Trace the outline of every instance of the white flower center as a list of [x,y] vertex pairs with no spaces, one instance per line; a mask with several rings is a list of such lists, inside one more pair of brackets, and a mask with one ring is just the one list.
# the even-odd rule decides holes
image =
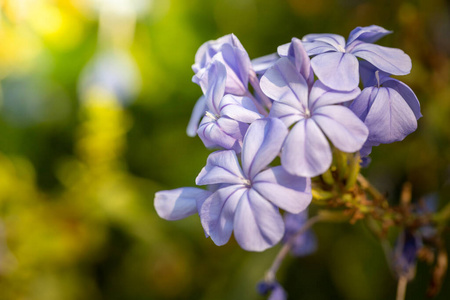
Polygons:
[[242,178],[242,180],[245,186],[250,187],[251,185],[251,181],[248,179]]
[[304,117],[306,118],[310,118],[311,117],[311,113],[309,109],[310,108],[305,108]]
[[380,80],[379,75],[379,71],[378,69],[375,73],[375,76],[377,80],[377,87],[380,88]]
[[340,45],[337,45],[336,47],[339,52],[341,52],[345,53],[346,52],[344,48]]
[[206,116],[214,120],[214,121],[218,121],[217,120],[220,116],[215,115],[211,113],[208,111],[206,111],[205,114]]

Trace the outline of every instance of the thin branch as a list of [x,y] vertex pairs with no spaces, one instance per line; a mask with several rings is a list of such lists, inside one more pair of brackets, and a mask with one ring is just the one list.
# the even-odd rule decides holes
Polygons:
[[377,190],[362,174],[358,174],[357,179],[357,180],[360,184],[362,188],[368,192],[373,196],[374,200],[378,201],[381,200],[385,200],[385,198],[382,194],[382,193]]
[[406,291],[408,280],[406,276],[401,276],[398,281],[397,290],[396,300],[403,300],[405,299]]
[[277,272],[282,262],[291,249],[296,238],[304,233],[316,223],[323,219],[323,215],[316,215],[308,220],[283,246],[277,255],[269,270],[266,273],[265,279],[268,283],[274,281]]

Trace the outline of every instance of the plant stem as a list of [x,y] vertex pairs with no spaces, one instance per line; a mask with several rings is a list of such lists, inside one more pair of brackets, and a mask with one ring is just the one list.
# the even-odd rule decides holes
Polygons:
[[293,245],[294,240],[299,236],[303,234],[311,227],[316,223],[322,220],[324,218],[320,215],[316,215],[308,220],[283,246],[277,255],[269,270],[266,273],[265,280],[268,282],[273,282],[275,278],[276,273],[281,265],[282,262],[291,249]]
[[405,299],[407,283],[408,283],[408,280],[406,276],[401,276],[398,281],[397,289],[397,293],[396,300],[403,300]]
[[381,201],[385,200],[385,197],[373,186],[371,184],[363,175],[359,173],[357,177],[357,180],[360,184],[362,188],[371,194],[375,201]]

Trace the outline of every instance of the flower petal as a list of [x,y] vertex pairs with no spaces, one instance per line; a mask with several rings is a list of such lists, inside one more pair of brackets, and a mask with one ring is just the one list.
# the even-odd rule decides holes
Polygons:
[[410,57],[400,49],[385,47],[373,44],[358,42],[350,51],[354,55],[361,58],[366,60],[379,69],[387,73],[395,75],[405,75],[410,73],[412,65]]
[[302,40],[303,41],[303,45],[308,55],[311,56],[317,55],[330,52],[336,52],[336,48],[329,44],[324,42],[317,41],[313,42],[309,42]]
[[257,109],[253,102],[250,98],[246,97],[234,96],[230,94],[226,94],[223,98],[220,104],[220,111],[222,116],[226,116],[234,120],[247,123],[251,123],[257,119],[264,117],[260,114],[259,114]]
[[[225,81],[227,77],[227,72],[225,67],[220,61],[214,60],[209,67],[207,71],[207,86],[204,87],[206,91],[205,95],[206,99],[206,104],[210,111],[211,111],[215,114],[219,114],[219,106],[220,102],[224,95],[225,87]],[[205,84],[205,81],[202,82]]]
[[252,187],[262,196],[283,210],[293,213],[298,213],[304,210],[310,203],[312,198],[311,189],[311,180],[308,178],[295,176],[286,172],[282,166],[278,166],[264,171],[255,176],[253,180]]
[[369,129],[369,140],[378,143],[391,143],[395,141],[403,140],[407,135],[416,130],[417,126],[416,117],[411,109],[402,97],[396,90],[389,88],[381,87],[376,96],[364,121]]
[[236,48],[229,44],[224,44],[221,49],[221,51],[214,58],[224,62],[227,70],[227,75],[226,92],[236,95],[243,95],[246,93],[248,84],[248,78],[249,72],[251,68],[251,62],[246,51],[242,49]]
[[224,150],[211,153],[208,158],[206,166],[200,172],[196,179],[196,185],[205,185],[226,183],[229,184],[243,184],[245,178],[240,167],[236,154],[233,150]]
[[297,72],[295,67],[288,58],[282,57],[272,67],[268,69],[261,79],[260,86],[263,92],[269,97],[276,101],[282,100],[290,105],[290,106],[295,107],[300,111],[307,107],[308,91],[308,85],[305,78]]
[[364,89],[363,90],[359,96],[353,101],[349,107],[355,114],[355,115],[363,121],[365,120],[372,104],[378,93],[378,88],[376,87],[368,87]]
[[372,43],[393,32],[376,25],[369,25],[371,26],[361,27],[357,27],[353,30],[350,32],[349,37],[347,41],[347,44],[349,44],[356,40],[359,40],[368,43]]
[[311,67],[311,63],[309,57],[304,48],[301,41],[297,38],[293,38],[288,51],[288,56],[291,61],[296,66],[297,72],[305,78],[307,82],[309,87],[311,87],[314,81],[314,74]]
[[161,218],[168,220],[177,220],[182,219],[196,213],[199,206],[196,204],[201,204],[211,193],[208,191],[197,188],[185,187],[172,190],[159,191],[155,195],[154,204],[156,211]]
[[312,117],[331,141],[335,147],[342,151],[351,153],[360,150],[367,139],[369,132],[367,127],[348,107],[334,105],[332,106],[327,106],[321,107],[315,110]]
[[319,107],[333,104],[342,103],[354,99],[360,94],[361,90],[357,87],[350,91],[338,91],[330,88],[325,85],[319,80],[315,81],[310,93],[309,98],[309,108],[311,111]]
[[199,211],[201,222],[205,233],[209,235],[215,244],[219,246],[227,243],[232,233],[235,213],[238,204],[242,196],[247,191],[246,187],[233,185],[227,187],[221,188],[208,197],[204,202]]
[[241,159],[244,172],[247,176],[248,180],[252,178],[270,163],[279,153],[282,145],[288,132],[288,130],[281,120],[273,118],[267,118],[254,121],[250,126],[244,138],[244,140]]
[[256,74],[261,74],[261,75],[277,61],[280,57],[277,53],[274,53],[267,55],[254,59],[251,61],[253,70],[254,70]]
[[[205,116],[202,121],[197,132],[200,138],[204,144],[207,148],[212,148],[221,147],[227,149],[231,149],[240,152],[241,146],[238,139],[230,135],[233,134],[235,135],[242,123],[230,119],[226,120],[222,120],[222,119],[226,118],[220,118],[216,121],[207,116]],[[221,120],[221,122],[220,123],[217,121]],[[227,130],[228,132],[224,131]]]
[[273,246],[280,241],[284,233],[284,223],[277,207],[272,204],[252,189],[249,189],[248,192],[244,193],[238,204],[234,220],[234,233],[236,240],[241,247],[248,251],[262,251]]
[[[316,43],[318,42],[325,43],[333,47],[335,52],[336,51],[342,51],[344,50],[346,45],[344,37],[341,36],[336,34],[308,34],[302,38],[303,43],[304,42],[311,42]],[[312,54],[311,54],[308,52],[309,55],[314,55]],[[314,54],[319,54],[320,53],[316,53]]]
[[311,61],[312,68],[320,81],[327,86],[335,90],[348,91],[354,90],[359,85],[358,60],[354,55],[348,53],[336,52],[326,53],[314,57]]
[[195,137],[196,136],[200,120],[204,114],[207,108],[206,103],[205,96],[201,96],[197,101],[195,105],[192,113],[186,131],[187,135],[191,137]]
[[[370,63],[364,60],[360,60],[359,63],[359,69],[361,77],[361,81],[362,81],[364,87],[377,86],[379,86],[381,83],[385,78],[389,78],[390,74],[387,73],[380,70],[374,66]],[[378,70],[378,74],[377,76],[377,72]]]
[[292,244],[291,253],[296,256],[303,256],[313,253],[317,248],[317,240],[315,235],[311,229],[308,230],[302,234],[298,235],[298,231],[303,228],[308,219],[308,210],[304,210],[297,214],[293,214],[288,212],[284,214],[285,228],[285,234],[283,237],[282,242],[285,243],[291,242]]
[[420,104],[416,96],[412,90],[412,89],[402,82],[396,79],[392,78],[384,78],[386,79],[382,81],[382,86],[385,87],[391,88],[395,90],[399,93],[409,106],[413,112],[416,118],[417,119],[418,119],[423,116],[422,115],[420,111]]
[[294,123],[304,118],[297,108],[295,108],[283,102],[277,101],[275,101],[272,105],[269,115],[269,117],[277,118],[281,120],[287,126],[285,127],[289,127]]
[[290,46],[290,42],[285,44],[284,44],[277,47],[277,53],[280,57],[284,57],[288,56],[288,51]]
[[306,177],[313,177],[323,173],[328,169],[332,161],[332,153],[328,141],[313,119],[305,119],[299,121],[291,130],[284,144],[281,159],[282,166],[290,173],[294,175]]

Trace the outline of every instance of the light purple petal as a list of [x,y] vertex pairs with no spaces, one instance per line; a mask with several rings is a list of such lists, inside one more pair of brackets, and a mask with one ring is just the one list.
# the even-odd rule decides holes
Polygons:
[[400,81],[392,78],[385,78],[382,82],[382,86],[384,87],[391,88],[397,91],[407,103],[413,112],[417,120],[418,119],[423,116],[422,115],[420,111],[420,104],[416,96],[412,90],[412,89],[407,86],[407,85]]
[[316,42],[308,42],[303,40],[302,39],[305,50],[309,56],[319,55],[325,53],[333,52],[337,52],[336,48],[331,45],[327,43],[318,41]]
[[300,111],[304,111],[307,106],[308,92],[308,85],[305,79],[297,71],[295,67],[288,58],[283,57],[278,60],[276,64],[269,68],[261,79],[260,84],[262,91],[269,97],[276,101],[282,100],[290,105],[290,106],[295,107]]
[[240,123],[236,121],[230,119],[226,120],[221,120],[225,118],[220,118],[222,124],[220,124],[215,120],[207,116],[205,116],[202,121],[197,132],[200,138],[203,142],[207,148],[214,148],[221,147],[227,149],[231,149],[240,152],[241,146],[238,139],[232,136],[223,129],[220,125],[226,125],[228,125],[224,127],[229,131],[234,128],[235,130],[231,132],[236,133],[239,129]]
[[224,188],[220,188],[205,200],[199,211],[201,222],[206,234],[208,234],[216,245],[223,245],[227,243],[232,233],[235,213],[238,204],[242,196],[247,190],[246,188],[242,186],[232,185]]
[[[364,87],[375,86],[379,86],[384,79],[389,78],[390,74],[387,73],[380,70],[368,62],[364,60],[360,60],[359,63],[359,69],[361,77],[361,81],[362,81]],[[376,73],[378,70],[378,79]]]
[[236,96],[228,94],[223,97],[223,98],[220,104],[220,109],[221,115],[226,116],[234,120],[247,123],[250,123],[258,119],[263,117],[258,111],[256,107],[251,99],[247,97]]
[[342,103],[354,99],[360,94],[361,90],[357,87],[353,90],[349,91],[340,91],[334,90],[330,88],[325,85],[319,80],[315,81],[310,93],[309,98],[309,107],[311,111],[319,107],[334,104]]
[[363,121],[365,121],[366,118],[372,104],[378,93],[378,88],[376,87],[368,87],[364,89],[363,90],[359,96],[355,99],[349,107],[355,114],[355,115]]
[[224,44],[222,47],[220,52],[213,57],[216,59],[223,62],[226,67],[227,71],[226,92],[236,95],[243,95],[246,93],[248,84],[248,75],[251,68],[251,62],[246,51],[233,47],[228,44]]
[[244,138],[243,147],[241,157],[243,169],[248,178],[251,179],[271,162],[279,153],[282,145],[288,132],[288,130],[281,120],[273,118],[266,118],[254,121],[250,126]]
[[304,118],[303,115],[298,109],[291,106],[285,103],[279,101],[275,101],[272,105],[269,115],[269,117],[272,117],[280,119],[287,126],[285,127],[289,127],[294,123]]
[[302,234],[298,235],[298,231],[303,228],[308,219],[308,210],[304,210],[300,213],[296,214],[288,213],[288,212],[284,214],[285,228],[285,234],[283,237],[282,242],[285,243],[291,241],[292,244],[291,253],[296,256],[303,256],[313,253],[317,248],[317,240],[315,235],[311,229],[308,230]]
[[[331,45],[334,49],[336,51],[344,51],[346,44],[345,40],[342,36],[335,34],[308,34],[302,38],[303,43],[304,42],[320,42],[325,43]],[[313,55],[311,54],[308,52],[309,55]]]
[[314,74],[311,65],[310,59],[303,46],[301,41],[297,38],[293,38],[288,52],[288,56],[291,61],[295,66],[298,72],[305,78],[307,82],[309,87],[311,87],[314,81]]
[[206,42],[200,46],[195,56],[195,63],[193,67],[194,72],[197,73],[199,69],[204,68],[210,61],[213,56],[219,51],[223,44],[228,43],[233,43],[233,37],[231,34],[222,37],[216,40],[211,40]]
[[288,43],[278,46],[277,50],[277,54],[281,57],[286,57],[288,56],[288,52],[290,45],[290,43]]
[[324,135],[313,119],[305,119],[299,121],[291,130],[284,144],[281,158],[281,162],[286,171],[294,175],[306,177],[313,177],[323,173],[328,169],[332,161],[332,155],[329,143]]
[[206,104],[209,110],[215,114],[219,114],[219,106],[220,102],[224,95],[225,87],[225,81],[227,77],[227,72],[225,66],[221,62],[214,60],[209,67],[207,71],[208,82],[208,86],[206,87],[206,91],[205,95],[206,99]]
[[273,246],[280,241],[284,233],[284,223],[277,207],[266,200],[254,190],[249,189],[247,193],[244,193],[238,204],[234,220],[234,233],[236,240],[241,247],[248,251],[262,251]]
[[197,52],[195,56],[195,63],[192,67],[193,71],[196,73],[201,69],[206,67],[210,62],[213,57],[219,52],[220,52],[223,45],[226,44],[232,45],[232,46],[241,50],[245,50],[244,48],[238,39],[234,34],[228,34],[216,40],[212,40],[208,41],[201,45]]
[[249,125],[245,123],[236,121],[231,119],[227,117],[222,117],[217,120],[217,125],[227,134],[232,137],[236,140],[235,143],[232,148],[227,149],[234,150],[238,153],[240,153],[242,145],[243,138],[247,130]]
[[369,43],[372,43],[393,32],[376,25],[369,25],[371,26],[361,27],[357,27],[353,30],[351,32],[347,41],[347,44],[349,44],[356,40],[358,40]]
[[374,99],[366,118],[365,119],[365,123],[369,129],[369,140],[374,142],[383,143],[389,143],[402,140],[409,134],[416,130],[417,126],[416,117],[411,109],[399,93],[395,89],[381,87],[375,99]]
[[204,114],[207,108],[206,103],[205,96],[201,96],[197,101],[195,105],[188,124],[186,131],[187,135],[191,137],[195,137],[196,136],[200,120]]
[[196,213],[198,208],[197,203],[202,203],[211,193],[205,190],[197,188],[186,187],[172,190],[159,191],[155,195],[154,204],[156,211],[161,218],[168,220],[177,220],[182,219]]
[[412,65],[410,57],[400,49],[385,47],[373,44],[365,43],[361,42],[357,42],[357,44],[350,50],[352,54],[356,56],[366,60],[373,65],[382,71],[390,74],[397,75],[405,75],[410,73]]
[[326,53],[316,56],[311,60],[311,64],[314,71],[319,80],[324,84],[332,89],[344,91],[351,91],[358,87],[359,82],[358,61],[354,55],[346,53],[336,52]]
[[199,185],[222,184],[222,183],[231,184],[242,184],[245,182],[245,178],[240,167],[237,157],[235,152],[231,150],[223,150],[211,153],[208,158],[206,166],[200,172],[196,179],[196,184]]
[[308,178],[295,176],[286,172],[282,166],[278,166],[264,171],[255,176],[253,180],[252,187],[262,196],[283,210],[293,213],[298,213],[306,208],[310,203],[312,198],[311,189],[311,180]]
[[372,148],[375,146],[379,146],[381,144],[379,143],[373,142],[369,140],[368,139],[360,150],[360,154],[362,158],[367,157],[372,152]]
[[347,107],[334,105],[332,106],[327,106],[321,107],[314,111],[313,118],[325,134],[331,141],[335,147],[342,151],[351,153],[360,150],[367,138],[369,133],[367,126]]
[[280,57],[277,53],[274,53],[267,55],[254,59],[251,61],[253,70],[254,70],[256,74],[261,74],[261,75],[277,61]]
[[266,300],[286,300],[287,298],[287,294],[283,288],[280,284],[276,283],[268,299]]

